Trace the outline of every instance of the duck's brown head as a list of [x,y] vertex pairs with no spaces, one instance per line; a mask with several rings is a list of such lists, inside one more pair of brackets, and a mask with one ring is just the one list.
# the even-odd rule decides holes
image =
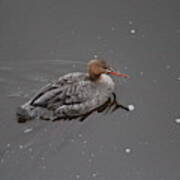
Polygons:
[[90,79],[94,81],[98,80],[100,78],[101,74],[110,74],[121,77],[128,77],[128,75],[115,72],[112,67],[109,66],[104,60],[100,59],[93,59],[89,61],[88,66],[88,71]]

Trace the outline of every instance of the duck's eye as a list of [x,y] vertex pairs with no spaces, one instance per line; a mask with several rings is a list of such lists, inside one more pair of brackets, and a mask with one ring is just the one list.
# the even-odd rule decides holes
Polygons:
[[108,66],[103,66],[104,69],[108,69]]
[[111,68],[108,66],[103,67],[107,70],[109,70]]

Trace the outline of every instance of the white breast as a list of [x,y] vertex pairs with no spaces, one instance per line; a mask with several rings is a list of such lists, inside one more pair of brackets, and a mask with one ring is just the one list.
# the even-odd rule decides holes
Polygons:
[[114,88],[114,84],[115,85],[112,79],[109,75],[105,74],[102,74],[100,80],[100,82],[105,84],[110,87]]
[[102,91],[106,92],[104,91],[106,91],[110,93],[114,90],[114,88],[115,84],[110,76],[106,74],[101,74],[101,76],[98,82],[99,82],[100,87],[101,85]]

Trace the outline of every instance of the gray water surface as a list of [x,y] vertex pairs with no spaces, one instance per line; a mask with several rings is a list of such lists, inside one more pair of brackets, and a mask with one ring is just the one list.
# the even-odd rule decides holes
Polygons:
[[[0,175],[3,180],[17,180],[21,179],[32,180],[72,180],[76,179],[89,180],[93,179],[102,180],[176,180],[180,179],[179,167],[180,163],[180,119],[180,35],[180,20],[179,1],[162,0],[152,1],[137,0],[107,1],[70,1],[45,0],[33,1],[9,0],[0,2],[0,98],[1,102],[0,111]],[[40,88],[49,82],[68,72],[79,71],[85,71],[88,60],[96,56],[104,58],[117,69],[130,75],[130,80],[116,79],[116,91],[119,101],[126,105],[132,104],[136,109],[130,113],[122,110],[107,114],[94,114],[83,122],[75,121],[64,121],[54,123],[42,121],[33,121],[23,124],[17,124],[15,114],[16,108],[25,102]]]

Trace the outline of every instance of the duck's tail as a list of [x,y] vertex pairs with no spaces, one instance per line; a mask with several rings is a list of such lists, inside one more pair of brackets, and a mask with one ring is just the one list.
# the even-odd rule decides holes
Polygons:
[[30,120],[37,119],[48,120],[52,120],[58,118],[54,115],[53,111],[47,109],[42,107],[37,107],[33,106],[28,103],[27,103],[23,105],[19,107],[18,107],[16,112],[17,120],[20,123],[24,123]]
[[19,123],[23,123],[29,120],[33,119],[33,113],[34,107],[32,107],[32,106],[28,104],[25,104],[17,108],[16,113],[17,120]]

